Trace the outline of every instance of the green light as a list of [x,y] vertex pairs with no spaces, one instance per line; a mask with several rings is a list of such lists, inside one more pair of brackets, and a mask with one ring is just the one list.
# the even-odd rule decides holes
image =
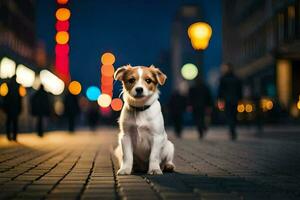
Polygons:
[[184,79],[188,80],[192,80],[196,78],[198,74],[198,69],[195,65],[191,63],[188,63],[184,65],[183,66],[181,70],[181,73]]

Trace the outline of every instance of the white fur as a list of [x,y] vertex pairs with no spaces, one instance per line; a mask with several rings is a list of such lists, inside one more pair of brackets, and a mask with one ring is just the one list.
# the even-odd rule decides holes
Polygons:
[[[119,140],[119,145],[115,152],[119,160],[120,165],[120,169],[118,170],[118,174],[132,174],[133,164],[138,168],[142,170],[148,170],[148,174],[162,174],[162,171],[166,165],[174,169],[173,159],[174,153],[174,145],[168,140],[164,125],[164,120],[162,115],[161,108],[158,98],[159,94],[158,90],[141,99],[134,99],[129,92],[124,89],[123,97],[125,102],[121,113],[119,123],[120,127]],[[140,107],[146,105],[152,105],[147,110],[139,111],[134,110],[130,105]],[[142,68],[138,71],[140,78],[142,75]],[[149,92],[146,87],[143,86],[145,92]],[[136,84],[138,85],[143,83],[138,81]],[[149,166],[145,166],[146,163]]]

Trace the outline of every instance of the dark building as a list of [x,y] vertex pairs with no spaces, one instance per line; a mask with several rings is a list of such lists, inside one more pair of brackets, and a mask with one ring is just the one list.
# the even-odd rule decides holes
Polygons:
[[180,73],[181,68],[184,64],[188,63],[192,63],[196,65],[201,72],[201,70],[203,53],[200,51],[194,50],[192,46],[189,38],[187,33],[188,27],[192,24],[196,22],[201,21],[201,16],[200,7],[197,5],[184,5],[177,11],[176,15],[172,24],[171,47],[171,65],[172,69],[173,87],[178,87],[182,81],[182,77]]
[[245,85],[249,86],[250,90],[252,94],[258,93],[264,96],[278,99],[282,107],[289,111],[294,107],[299,99],[300,89],[300,70],[299,66],[300,62],[300,0],[223,0],[223,61],[233,63],[237,73],[244,81]]

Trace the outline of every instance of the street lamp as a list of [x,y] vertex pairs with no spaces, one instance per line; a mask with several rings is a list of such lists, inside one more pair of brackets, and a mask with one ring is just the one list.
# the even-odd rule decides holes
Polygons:
[[202,22],[198,22],[189,26],[188,31],[188,35],[191,41],[191,43],[194,49],[197,50],[203,50],[207,48],[212,34],[212,29],[210,25],[206,23]]

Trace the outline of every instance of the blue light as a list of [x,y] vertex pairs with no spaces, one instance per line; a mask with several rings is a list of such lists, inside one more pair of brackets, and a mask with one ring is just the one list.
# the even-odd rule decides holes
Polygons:
[[86,94],[87,98],[91,101],[96,101],[100,95],[101,93],[99,88],[95,86],[91,86],[87,88]]

